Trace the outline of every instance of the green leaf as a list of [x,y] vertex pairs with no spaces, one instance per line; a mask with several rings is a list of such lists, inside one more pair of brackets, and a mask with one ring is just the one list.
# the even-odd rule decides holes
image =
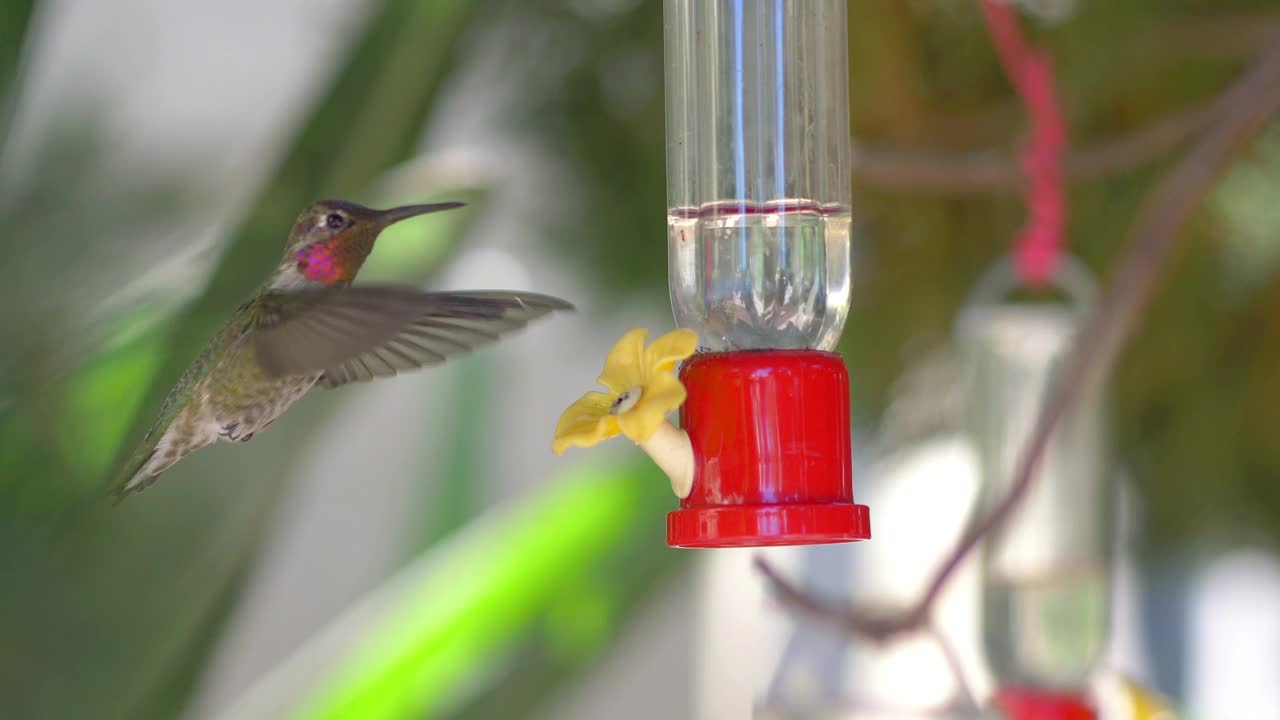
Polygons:
[[[664,543],[662,512],[674,502],[659,471],[645,457],[622,465],[588,464],[559,474],[541,494],[482,518],[426,552],[274,672],[225,716],[284,716],[284,707],[298,702],[298,693],[311,692],[288,716],[302,720],[372,720],[435,716],[472,700],[543,618],[551,617],[554,642],[571,657],[602,647],[620,607],[612,595],[617,587],[640,591],[617,577],[621,574],[649,578],[641,563],[619,564],[619,558],[638,553],[674,560]],[[586,613],[578,619],[564,614],[572,608]],[[586,578],[611,578],[601,586]]]

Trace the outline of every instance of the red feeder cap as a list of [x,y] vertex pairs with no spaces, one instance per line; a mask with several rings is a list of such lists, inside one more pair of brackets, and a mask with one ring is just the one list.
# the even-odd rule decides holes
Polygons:
[[810,350],[762,350],[698,355],[683,365],[680,376],[689,394],[681,410],[681,422],[690,438],[696,461],[692,491],[667,519],[667,543],[673,547],[709,548],[840,543],[870,538],[869,508],[853,503],[848,372],[837,354]]
[[1005,687],[998,691],[995,702],[1009,720],[1096,720],[1097,714],[1085,698],[1077,694],[1066,692],[1024,687]]

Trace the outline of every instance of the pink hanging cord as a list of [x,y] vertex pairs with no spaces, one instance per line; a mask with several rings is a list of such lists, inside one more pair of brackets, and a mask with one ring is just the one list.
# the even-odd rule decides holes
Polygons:
[[978,0],[991,36],[1007,76],[1026,107],[1031,126],[1031,136],[1020,151],[1019,160],[1027,179],[1024,195],[1028,211],[1028,220],[1021,232],[1014,252],[1017,271],[1021,281],[1027,286],[1042,287],[1053,279],[1058,267],[1065,235],[1066,205],[1061,161],[1068,143],[1068,129],[1056,97],[1052,60],[1048,55],[1028,46],[1009,0]]

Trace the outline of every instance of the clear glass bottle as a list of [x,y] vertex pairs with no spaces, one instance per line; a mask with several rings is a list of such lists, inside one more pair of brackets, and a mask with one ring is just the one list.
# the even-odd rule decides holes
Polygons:
[[739,2],[665,0],[669,285],[676,323],[697,331],[706,350],[835,348],[849,307],[851,207],[850,143],[846,3],[842,0],[743,0]]
[[[1004,526],[986,541],[983,553],[983,637],[986,656],[998,684],[1080,692],[1104,648],[1109,633],[1110,553],[1114,492],[1104,444],[1103,382],[1098,378],[1082,388],[1074,410],[1061,418],[1037,469],[1034,484]],[[961,316],[959,332],[970,358],[972,389],[969,428],[981,465],[985,509],[1005,498],[1051,387],[1074,343],[1094,292],[1086,271],[1072,260],[1063,264],[1064,287],[1077,302],[1016,303],[993,300],[1016,284],[1009,264],[1001,265],[979,285],[979,298]]]

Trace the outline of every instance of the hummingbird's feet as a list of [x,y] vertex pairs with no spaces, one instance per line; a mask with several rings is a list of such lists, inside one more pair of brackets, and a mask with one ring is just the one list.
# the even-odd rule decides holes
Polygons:
[[239,421],[228,423],[223,426],[219,435],[226,440],[241,442],[247,442],[253,437],[254,433],[250,432],[242,434],[236,434],[241,424]]
[[[250,415],[244,419],[227,423],[222,426],[218,434],[218,438],[236,442],[247,442],[252,439],[258,430],[263,430],[270,426],[278,418],[272,418],[258,427],[258,416]],[[255,429],[248,432],[239,432],[243,424]]]

